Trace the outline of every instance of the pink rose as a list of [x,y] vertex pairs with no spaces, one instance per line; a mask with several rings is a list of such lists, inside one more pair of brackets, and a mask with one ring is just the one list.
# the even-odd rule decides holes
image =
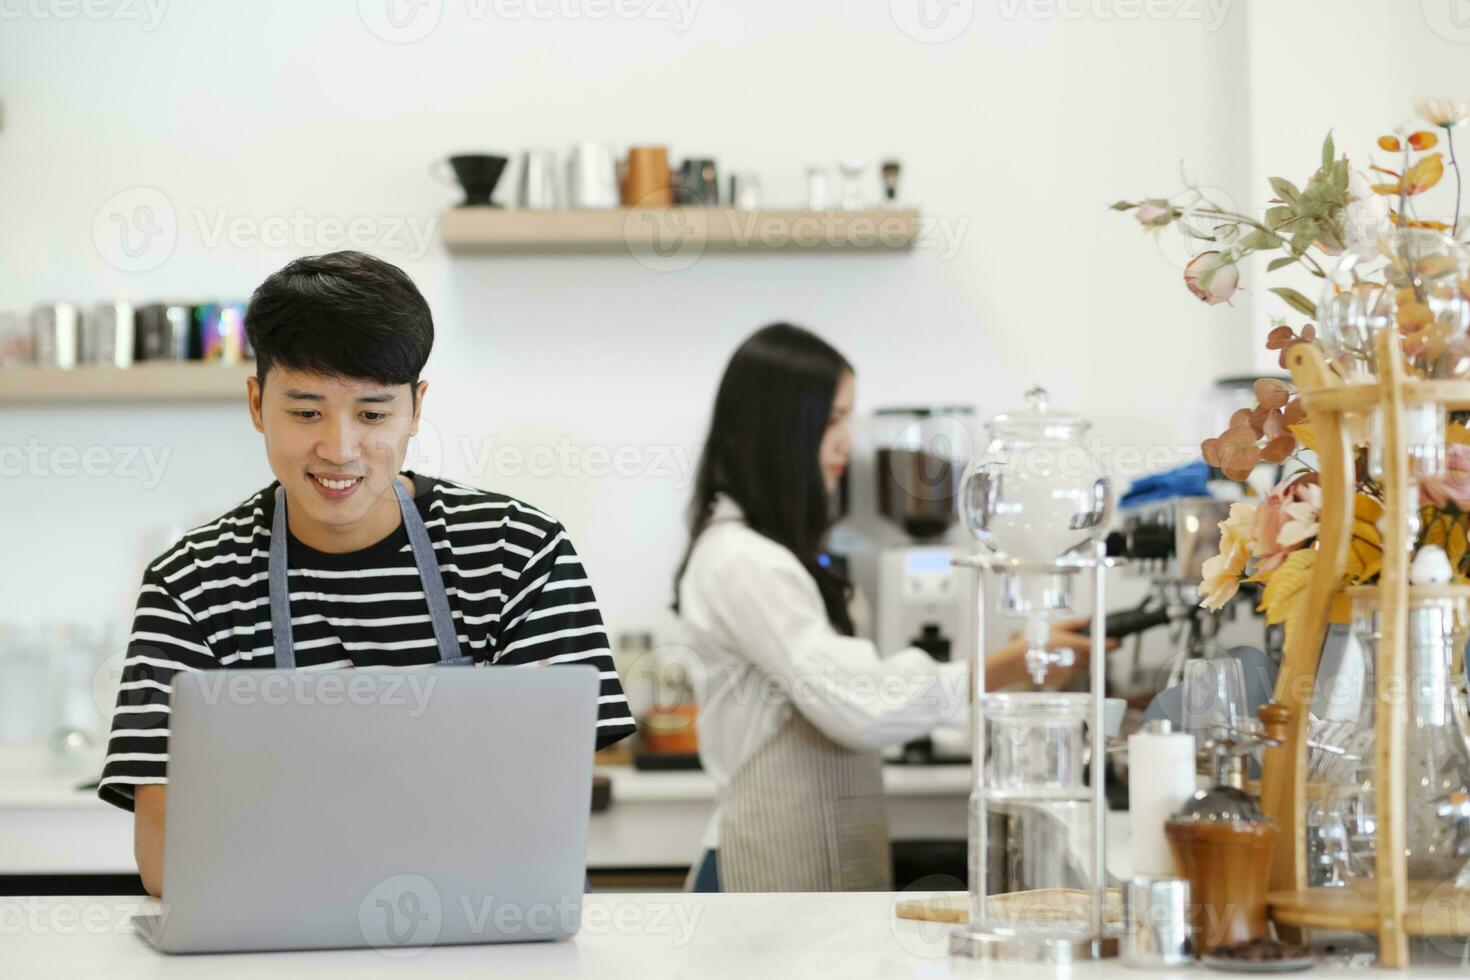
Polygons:
[[1446,446],[1446,473],[1439,477],[1425,477],[1420,479],[1421,501],[1437,508],[1443,508],[1450,502],[1463,511],[1470,511],[1470,446],[1456,443]]
[[1173,217],[1173,209],[1164,201],[1147,201],[1138,207],[1134,213],[1136,220],[1146,227],[1161,227],[1169,224]]
[[1219,251],[1207,251],[1197,256],[1186,265],[1184,276],[1187,287],[1197,298],[1211,305],[1227,302],[1236,290],[1239,282],[1239,271],[1235,265],[1225,263]]

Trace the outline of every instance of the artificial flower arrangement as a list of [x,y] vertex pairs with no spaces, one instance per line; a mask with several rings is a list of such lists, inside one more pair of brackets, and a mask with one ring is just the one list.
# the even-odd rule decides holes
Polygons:
[[[1331,282],[1330,270],[1345,251],[1376,246],[1386,231],[1406,242],[1414,229],[1457,236],[1460,230],[1461,177],[1454,150],[1455,129],[1470,124],[1470,101],[1422,100],[1416,111],[1431,127],[1379,137],[1378,148],[1396,156],[1397,168],[1370,163],[1365,173],[1336,151],[1330,133],[1324,143],[1319,167],[1301,187],[1282,177],[1269,178],[1275,197],[1260,218],[1232,211],[1192,185],[1173,200],[1158,198],[1115,203],[1112,209],[1131,213],[1148,230],[1172,229],[1208,245],[1184,270],[1185,287],[1206,304],[1227,303],[1240,286],[1241,260],[1254,253],[1280,252],[1266,267],[1268,274],[1292,267]],[[1292,471],[1263,497],[1234,502],[1220,528],[1220,552],[1206,561],[1198,590],[1204,607],[1217,610],[1234,598],[1243,582],[1262,585],[1259,608],[1269,624],[1283,624],[1288,634],[1302,607],[1317,554],[1316,540],[1322,497],[1316,470],[1301,452],[1314,450],[1310,422],[1288,383],[1264,378],[1254,385],[1255,408],[1236,411],[1225,432],[1202,442],[1202,457],[1229,479],[1244,481],[1260,463],[1294,463]],[[1447,553],[1456,583],[1470,583],[1470,437],[1463,414],[1452,414],[1447,429],[1444,473],[1419,479],[1420,521],[1415,550],[1432,544]],[[1352,288],[1388,289],[1393,296],[1393,318],[1411,367],[1445,355],[1450,344],[1466,348],[1449,352],[1470,364],[1470,341],[1440,328],[1417,286],[1424,264],[1433,260],[1399,246],[1377,283],[1353,282]],[[1374,583],[1382,567],[1382,492],[1366,464],[1366,434],[1358,432],[1353,536],[1343,586]],[[1446,151],[1454,178],[1454,213],[1449,223],[1421,218],[1416,200],[1442,181]],[[1322,345],[1313,321],[1295,328],[1282,320],[1270,332],[1266,348],[1282,352],[1300,342]],[[1318,321],[1317,303],[1289,285],[1270,289],[1299,315]],[[1353,378],[1354,364],[1329,352],[1328,365],[1347,380]],[[1470,280],[1460,275],[1450,285],[1470,300]],[[1341,598],[1333,610],[1333,621],[1347,620],[1347,601]]]

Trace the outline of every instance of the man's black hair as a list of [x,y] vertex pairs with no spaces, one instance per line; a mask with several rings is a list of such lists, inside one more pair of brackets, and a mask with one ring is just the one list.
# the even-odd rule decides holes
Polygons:
[[399,267],[358,251],[340,251],[296,259],[267,278],[253,293],[246,312],[245,329],[256,356],[257,376],[262,388],[270,368],[277,365],[294,370],[392,385],[408,384],[416,386],[433,344],[433,324],[429,306],[413,282]]

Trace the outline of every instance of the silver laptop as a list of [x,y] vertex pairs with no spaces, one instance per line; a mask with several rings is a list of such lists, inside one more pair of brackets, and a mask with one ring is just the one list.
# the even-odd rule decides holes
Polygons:
[[140,935],[166,953],[373,947],[389,952],[427,945],[565,939],[578,931],[584,883],[599,675],[592,667],[559,666],[545,669],[486,668],[301,671],[244,670],[180,673],[173,683],[162,912],[134,919]]

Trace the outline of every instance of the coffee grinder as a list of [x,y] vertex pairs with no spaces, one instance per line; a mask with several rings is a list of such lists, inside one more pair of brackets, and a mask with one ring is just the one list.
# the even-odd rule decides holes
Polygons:
[[[855,437],[848,517],[834,541],[841,541],[855,582],[872,601],[873,639],[884,656],[912,646],[921,648],[941,662],[966,658],[973,646],[973,612],[969,606],[969,570],[955,567],[953,559],[968,552],[967,536],[958,526],[957,492],[972,445],[970,427],[975,409],[961,405],[923,405],[879,408]],[[958,728],[887,750],[889,761],[925,762],[968,759],[968,737]]]

